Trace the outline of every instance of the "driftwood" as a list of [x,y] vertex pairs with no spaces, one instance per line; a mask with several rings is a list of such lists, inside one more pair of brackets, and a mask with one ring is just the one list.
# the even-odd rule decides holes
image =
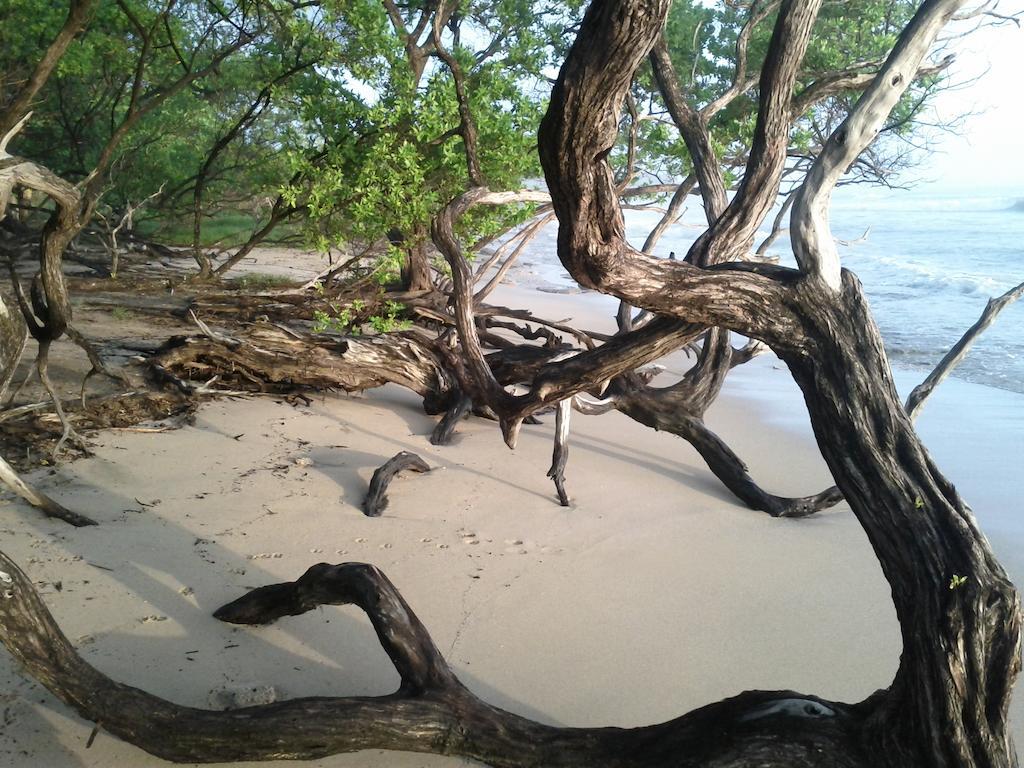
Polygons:
[[452,396],[454,382],[433,341],[423,333],[415,331],[378,336],[333,338],[325,335],[315,338],[290,332],[274,325],[264,323],[251,326],[243,336],[206,335],[171,338],[151,359],[152,363],[168,370],[185,381],[193,377],[206,381],[215,376],[235,390],[287,393],[303,388],[361,391],[393,382],[422,395],[428,412],[437,413],[446,409]]
[[363,504],[364,513],[369,517],[379,517],[390,501],[385,493],[393,479],[401,472],[407,470],[419,473],[430,472],[430,467],[422,458],[411,452],[403,451],[398,453],[381,466],[374,472],[370,482],[368,492]]
[[928,377],[910,393],[904,406],[911,418],[915,417],[929,395],[952,371],[966,355],[977,338],[993,323],[1000,312],[1008,305],[1024,296],[1024,282],[998,297],[990,299],[978,320],[973,324],[947,353]]
[[472,410],[473,404],[470,398],[464,396],[456,398],[454,405],[445,413],[430,436],[430,442],[434,445],[446,445],[450,443],[456,426]]
[[25,482],[15,471],[7,461],[0,457],[0,481],[33,506],[39,509],[47,516],[63,520],[76,527],[97,525],[95,520],[69,510],[46,494]]
[[[8,308],[2,296],[0,296],[0,402],[4,398],[8,386],[14,374],[26,344],[27,330],[24,316]],[[64,520],[74,526],[84,526],[97,524],[93,520],[70,510],[22,479],[15,470],[4,458],[0,456],[0,481],[18,495],[48,516]],[[4,212],[0,205],[0,218]]]
[[[454,674],[418,617],[387,577],[371,564],[315,565],[296,581],[261,587],[220,608],[214,615],[222,621],[259,626],[328,605],[354,604],[365,611],[402,680],[396,693],[380,697],[304,698],[226,711],[212,711],[182,706],[115,681],[84,661],[56,624],[29,578],[4,553],[0,555],[0,641],[26,670],[64,702],[105,731],[173,763],[201,763],[251,760],[316,759],[332,754],[379,748],[462,756],[499,768],[736,768],[736,754],[781,755],[782,760],[757,764],[793,768],[865,768],[856,736],[871,708],[835,703],[787,691],[745,693],[662,724],[640,728],[561,728],[542,724],[489,705],[469,691]],[[839,747],[835,761],[821,762],[822,750]]]
[[569,499],[565,486],[565,470],[568,459],[568,446],[569,428],[573,399],[568,397],[557,405],[556,414],[555,437],[553,451],[552,464],[546,476],[553,480],[561,506],[569,506]]

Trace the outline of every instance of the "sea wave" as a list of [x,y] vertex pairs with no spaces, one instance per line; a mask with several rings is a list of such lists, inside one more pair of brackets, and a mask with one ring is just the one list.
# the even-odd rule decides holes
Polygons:
[[1012,287],[1012,282],[982,275],[952,270],[937,265],[924,263],[910,258],[890,256],[875,256],[867,254],[857,254],[847,260],[849,265],[864,276],[865,268],[885,270],[888,277],[887,282],[892,285],[892,276],[901,272],[907,276],[897,283],[909,288],[936,291],[951,291],[968,296],[995,296]]

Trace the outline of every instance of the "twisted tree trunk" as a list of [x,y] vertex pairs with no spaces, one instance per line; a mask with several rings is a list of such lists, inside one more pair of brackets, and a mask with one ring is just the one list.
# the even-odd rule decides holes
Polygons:
[[[793,237],[800,270],[726,262],[702,269],[703,253],[735,253],[746,246],[753,223],[762,220],[767,197],[774,198],[782,168],[793,81],[817,11],[816,2],[783,2],[762,74],[759,118],[746,178],[729,207],[695,246],[687,263],[655,261],[631,250],[622,237],[622,215],[609,199],[612,179],[603,159],[615,136],[611,116],[620,104],[633,69],[596,66],[595,61],[629,61],[632,68],[654,41],[662,2],[595,3],[564,68],[541,130],[542,161],[560,224],[559,255],[576,279],[644,309],[695,322],[729,327],[767,342],[789,366],[805,397],[818,444],[838,484],[864,528],[891,586],[905,645],[898,674],[890,689],[873,697],[861,737],[875,766],[1015,766],[1016,759],[1006,726],[1010,691],[1020,669],[1021,621],[1019,596],[991,552],[970,511],[928,457],[896,395],[882,344],[855,277],[841,270],[827,227],[827,198],[842,169],[870,142],[945,22],[959,7],[957,0],[926,0],[902,35],[878,77],[824,149],[802,189],[794,211]],[[623,18],[622,5],[636,9]]]

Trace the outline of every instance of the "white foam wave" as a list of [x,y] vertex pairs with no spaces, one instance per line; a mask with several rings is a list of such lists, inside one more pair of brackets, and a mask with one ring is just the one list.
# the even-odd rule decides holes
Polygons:
[[[858,255],[848,260],[849,264],[864,277],[865,268],[885,270],[886,282],[891,285],[895,274],[903,273],[906,277],[898,282],[906,287],[919,290],[926,289],[933,291],[953,291],[963,295],[988,297],[998,295],[1013,286],[1013,282],[924,263],[912,259],[889,256],[878,256]],[[854,261],[861,262],[858,266]]]

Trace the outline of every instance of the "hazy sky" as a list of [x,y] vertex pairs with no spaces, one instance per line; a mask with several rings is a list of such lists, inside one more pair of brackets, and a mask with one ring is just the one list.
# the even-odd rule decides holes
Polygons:
[[953,66],[954,80],[961,81],[980,75],[979,81],[962,89],[942,94],[936,106],[941,116],[950,117],[970,111],[983,113],[967,117],[959,136],[940,136],[935,145],[938,150],[927,162],[919,175],[942,186],[1015,187],[1024,195],[1024,30],[1011,24],[979,30],[957,45],[957,59]]

